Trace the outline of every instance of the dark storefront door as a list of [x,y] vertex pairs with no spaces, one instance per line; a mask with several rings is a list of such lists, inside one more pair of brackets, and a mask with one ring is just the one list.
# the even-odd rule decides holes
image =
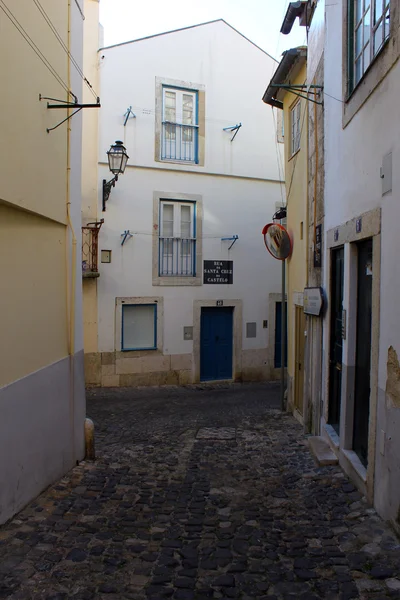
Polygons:
[[340,417],[341,393],[342,367],[342,341],[343,297],[344,259],[344,249],[340,248],[332,251],[331,260],[331,322],[330,345],[330,362],[329,385],[329,410],[328,421],[331,424],[339,435]]
[[370,395],[371,339],[372,295],[372,239],[358,244],[358,274],[357,297],[357,318],[356,351],[354,417],[353,448],[363,464],[367,467],[368,451],[368,435]]

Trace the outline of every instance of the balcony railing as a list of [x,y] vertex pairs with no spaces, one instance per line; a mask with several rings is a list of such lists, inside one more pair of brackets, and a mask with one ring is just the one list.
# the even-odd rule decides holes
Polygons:
[[94,277],[98,276],[98,237],[100,229],[105,219],[100,220],[102,221],[90,223],[82,227],[82,273],[83,277]]
[[194,277],[196,274],[196,240],[192,238],[173,238],[159,237],[159,276]]
[[173,160],[197,163],[198,134],[198,125],[182,125],[165,121],[162,123],[161,158],[165,160]]

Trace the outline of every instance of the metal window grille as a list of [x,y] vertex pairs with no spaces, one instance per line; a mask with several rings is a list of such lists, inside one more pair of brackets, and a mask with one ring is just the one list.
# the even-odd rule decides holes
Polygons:
[[98,237],[100,229],[105,219],[100,220],[102,221],[90,223],[82,227],[82,272],[98,272]]
[[198,125],[186,125],[174,123],[165,120],[162,124],[162,133],[161,158],[167,160],[177,160],[187,162],[197,162]]
[[159,276],[166,276],[194,277],[196,274],[195,264],[196,250],[196,240],[192,238],[179,238],[159,237]]

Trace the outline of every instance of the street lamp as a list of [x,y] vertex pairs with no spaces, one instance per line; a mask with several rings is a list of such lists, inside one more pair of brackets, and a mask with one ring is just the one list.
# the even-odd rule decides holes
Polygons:
[[119,174],[123,174],[125,170],[128,159],[129,158],[126,152],[126,149],[121,141],[116,141],[115,144],[111,145],[110,150],[107,152],[109,168],[114,175],[113,179],[109,181],[103,180],[103,198],[102,207],[103,213],[106,209],[106,203],[110,195],[111,191],[118,179]]

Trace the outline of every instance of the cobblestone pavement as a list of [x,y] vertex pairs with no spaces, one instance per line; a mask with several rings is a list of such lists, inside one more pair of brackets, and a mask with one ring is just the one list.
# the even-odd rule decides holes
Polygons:
[[327,600],[400,598],[400,547],[398,539],[366,503],[337,466],[317,469],[308,451],[300,426],[290,415],[281,415],[278,409],[278,390],[274,383],[207,388],[91,390],[88,395],[88,414],[95,420],[98,461],[82,463],[0,530],[0,598],[59,600],[69,598],[85,600],[146,599],[206,600],[212,598]]

